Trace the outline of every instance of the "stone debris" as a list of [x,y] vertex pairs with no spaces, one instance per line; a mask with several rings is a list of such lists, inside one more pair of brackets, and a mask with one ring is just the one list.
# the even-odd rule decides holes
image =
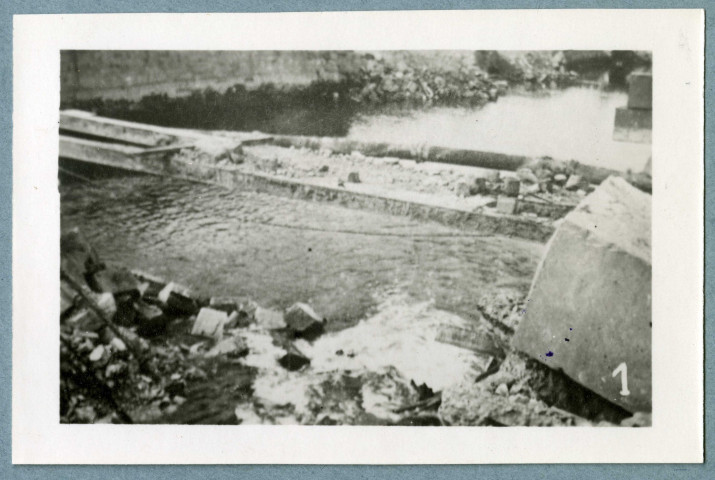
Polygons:
[[229,297],[211,297],[209,304],[209,307],[216,310],[220,310],[228,314],[238,310],[240,301],[239,303],[235,298]]
[[[99,423],[156,422],[197,408],[192,385],[209,381],[228,364],[244,369],[270,369],[271,375],[260,377],[262,382],[279,382],[272,386],[250,380],[239,388],[246,396],[243,404],[229,406],[230,418],[216,421],[252,423],[362,424],[376,421],[392,425],[561,425],[596,425],[647,426],[651,415],[642,412],[632,415],[538,362],[518,355],[510,345],[511,335],[531,306],[526,302],[522,291],[500,296],[486,291],[477,306],[482,315],[475,325],[449,326],[437,330],[434,340],[444,344],[439,348],[459,348],[480,361],[471,382],[450,387],[418,384],[391,366],[385,371],[321,370],[322,358],[313,339],[324,332],[325,320],[306,303],[295,303],[284,312],[263,308],[252,302],[233,297],[198,299],[186,288],[143,273],[134,273],[138,284],[149,284],[135,292],[98,293],[85,290],[116,324],[117,334],[67,290],[65,297],[74,299],[61,320],[61,420],[72,423]],[[357,355],[347,344],[340,343],[330,347],[329,354],[339,362],[370,362],[369,356]],[[307,403],[274,403],[285,396],[271,397],[271,389],[280,392],[290,388],[305,389]],[[88,375],[111,396],[103,399],[72,379]],[[177,308],[176,299],[193,305],[189,309]],[[195,315],[187,312],[195,306],[206,305]],[[196,343],[189,334],[208,338]],[[142,373],[150,365],[154,375]]]
[[305,366],[310,364],[310,359],[297,348],[294,344],[289,344],[286,350],[286,354],[281,357],[278,361],[281,366],[288,370],[293,371],[299,370]]
[[566,182],[564,188],[572,191],[582,189],[584,182],[581,176],[577,175],[571,175]]
[[167,315],[157,306],[145,303],[140,301],[134,304],[136,312],[135,322],[137,326],[137,333],[144,337],[153,337],[164,334],[171,318]]
[[539,179],[530,168],[522,168],[518,170],[517,169],[516,174],[517,178],[524,184],[539,184]]
[[258,325],[268,330],[274,330],[286,328],[287,325],[285,321],[283,312],[267,309],[259,306],[255,311],[255,320]]
[[231,358],[235,358],[245,356],[250,351],[245,341],[239,336],[234,336],[232,337],[225,338],[217,342],[215,346],[210,349],[205,355],[208,359],[220,355],[225,355]]
[[209,308],[202,308],[199,312],[191,331],[191,335],[202,336],[217,339],[222,338],[225,323],[228,321],[228,317],[225,312]]
[[315,338],[324,332],[324,321],[309,305],[302,303],[296,303],[286,310],[284,318],[287,327],[291,329],[296,336],[307,338]]
[[178,315],[185,314],[191,315],[197,313],[199,309],[198,305],[192,292],[187,288],[172,282],[162,289],[157,298],[162,303],[165,310]]

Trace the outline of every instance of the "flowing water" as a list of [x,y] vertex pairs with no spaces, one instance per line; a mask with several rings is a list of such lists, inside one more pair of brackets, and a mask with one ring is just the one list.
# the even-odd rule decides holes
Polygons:
[[328,319],[327,333],[311,343],[300,339],[296,345],[313,360],[307,371],[287,372],[275,360],[285,352],[258,326],[242,333],[252,351],[242,362],[258,369],[252,402],[240,405],[236,413],[245,423],[315,423],[320,413],[345,423],[377,423],[394,420],[393,407],[415,399],[410,379],[438,390],[484,369],[484,359],[465,350],[435,342],[438,329],[444,326],[463,327],[473,324],[479,297],[508,291],[525,296],[544,245],[498,237],[483,237],[433,223],[245,191],[235,191],[155,177],[118,176],[96,180],[93,184],[63,182],[61,189],[62,229],[79,226],[106,262],[136,268],[185,284],[204,295],[249,297],[265,307],[284,308],[295,302],[307,302]]
[[[384,424],[400,420],[394,409],[418,399],[410,380],[439,391],[484,372],[486,359],[467,350],[435,341],[441,328],[475,328],[479,298],[504,293],[525,297],[544,245],[500,237],[484,236],[436,224],[247,191],[233,191],[169,179],[124,175],[99,176],[93,183],[63,181],[61,192],[62,229],[79,227],[107,262],[139,269],[188,285],[204,296],[248,297],[264,307],[282,309],[296,302],[306,302],[328,320],[326,333],[312,342],[298,340],[295,345],[311,359],[309,368],[294,373],[281,368],[276,360],[286,353],[270,333],[256,325],[241,332],[251,351],[241,362],[257,371],[249,396],[235,406],[235,415],[244,423],[317,423]],[[507,96],[480,109],[444,108],[350,112],[348,136],[359,140],[430,144],[536,156],[547,155],[611,168],[640,170],[650,154],[650,145],[612,142],[614,108],[627,104],[625,94],[576,88],[540,96]],[[233,399],[219,392],[230,389],[231,377],[223,378],[218,394],[209,393],[197,407],[188,400],[186,409],[234,408]],[[289,133],[313,133],[308,121],[298,124],[307,131]],[[204,413],[190,412],[195,419]]]

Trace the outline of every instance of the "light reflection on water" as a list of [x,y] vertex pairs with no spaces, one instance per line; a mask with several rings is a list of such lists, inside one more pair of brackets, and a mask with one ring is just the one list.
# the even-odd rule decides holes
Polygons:
[[348,137],[364,141],[425,144],[528,156],[548,156],[562,160],[576,160],[582,163],[624,171],[628,169],[641,171],[651,154],[651,145],[613,141],[615,109],[627,105],[627,94],[575,87],[542,95],[524,95],[510,94],[480,108],[440,107],[422,110],[394,111],[361,115],[353,121]]

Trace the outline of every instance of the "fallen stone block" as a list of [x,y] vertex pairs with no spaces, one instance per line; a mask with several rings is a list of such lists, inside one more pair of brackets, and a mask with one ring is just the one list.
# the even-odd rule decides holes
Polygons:
[[269,330],[286,328],[286,323],[282,312],[272,310],[261,307],[257,307],[254,316],[257,324],[262,327]]
[[220,310],[226,312],[224,313],[230,314],[235,311],[239,309],[239,302],[235,298],[229,297],[211,297],[209,303],[209,307],[216,310]]
[[534,279],[521,323],[513,339],[514,346],[549,367],[562,370],[571,379],[628,411],[651,412],[651,321],[651,196],[629,185],[623,178],[609,177],[567,216],[552,238]]
[[286,311],[284,319],[287,326],[293,331],[296,336],[300,336],[308,338],[313,338],[323,333],[324,329],[324,324],[323,320],[309,305],[302,303],[296,303]]
[[135,321],[138,326],[137,333],[144,337],[154,337],[165,333],[170,319],[160,308],[154,305],[150,305],[140,301],[136,303],[136,316]]
[[165,310],[169,313],[179,315],[191,315],[196,314],[199,310],[198,304],[194,299],[193,293],[187,288],[173,282],[171,282],[160,292],[157,298],[164,306]]
[[166,287],[167,283],[163,278],[138,270],[132,270],[131,272],[141,285],[146,283],[146,287],[140,287],[140,291],[143,297],[157,298],[162,290]]
[[245,311],[241,310],[235,310],[230,314],[224,327],[225,331],[226,330],[237,328],[244,328],[248,327],[251,323],[251,318]]
[[209,358],[221,355],[225,355],[232,358],[240,357],[246,355],[249,351],[248,346],[243,338],[238,336],[235,336],[222,339],[204,355]]
[[223,334],[224,325],[228,319],[227,313],[209,308],[202,308],[199,313],[193,326],[191,332],[192,335],[202,336],[211,338],[220,339]]
[[305,366],[310,364],[310,359],[306,356],[292,344],[290,344],[287,349],[286,354],[278,360],[280,365],[288,370],[293,371],[299,370]]

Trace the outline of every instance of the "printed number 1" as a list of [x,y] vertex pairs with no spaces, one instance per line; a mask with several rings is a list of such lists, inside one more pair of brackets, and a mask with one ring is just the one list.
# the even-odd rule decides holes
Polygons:
[[625,362],[623,362],[612,372],[612,377],[616,377],[621,372],[621,387],[620,395],[627,396],[631,393],[628,389],[627,370],[627,366]]

